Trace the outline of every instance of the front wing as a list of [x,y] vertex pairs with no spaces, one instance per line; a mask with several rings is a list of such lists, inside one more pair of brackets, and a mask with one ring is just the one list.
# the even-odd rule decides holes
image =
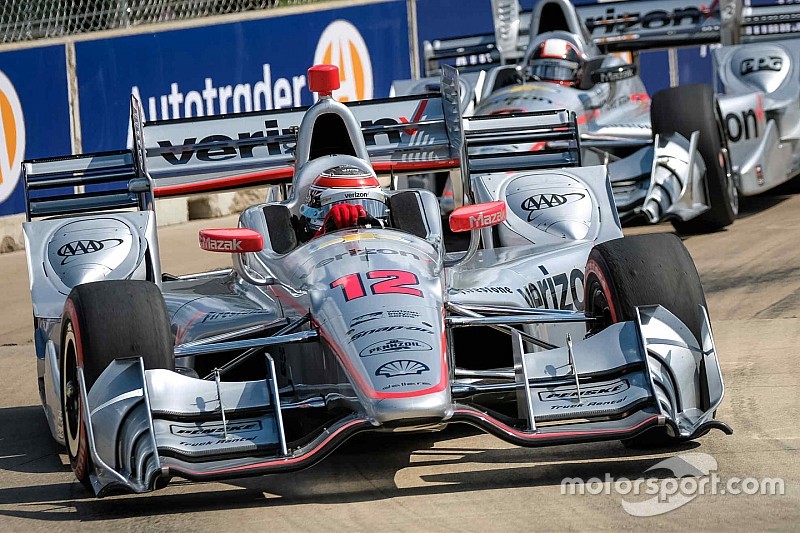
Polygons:
[[[449,328],[501,324],[513,337],[515,369],[507,384],[494,386],[516,392],[519,418],[511,420],[481,407],[474,399],[486,392],[476,381],[451,378],[452,415],[442,420],[423,421],[429,427],[443,427],[444,423],[467,423],[514,444],[528,447],[631,438],[655,426],[664,426],[668,434],[680,440],[697,438],[714,427],[730,433],[728,426],[712,419],[725,391],[708,320],[704,323],[699,344],[687,327],[662,306],[639,307],[636,321],[618,323],[586,339],[567,342],[567,346],[528,353],[525,334],[510,325],[589,320],[583,314],[560,311],[530,310],[513,314],[481,314],[451,305]],[[315,464],[356,432],[385,429],[358,408],[299,443],[287,445],[282,415],[292,409],[325,408],[326,398],[293,404],[281,399],[271,359],[264,380],[233,382],[196,379],[165,370],[145,370],[141,358],[117,359],[105,370],[87,394],[81,369],[79,377],[92,469],[90,478],[97,496],[121,491],[142,493],[157,488],[173,475],[195,480],[223,479],[298,470]],[[422,421],[410,418],[408,427],[422,427]]]

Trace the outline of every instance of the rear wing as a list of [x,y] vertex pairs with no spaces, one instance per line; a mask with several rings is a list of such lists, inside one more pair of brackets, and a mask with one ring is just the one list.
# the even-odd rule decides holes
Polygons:
[[[292,180],[299,127],[308,108],[290,109],[191,119],[185,119],[146,123],[143,128],[145,151],[146,171],[153,180],[155,197],[163,197],[280,183]],[[417,173],[458,166],[443,121],[442,101],[437,92],[423,95],[358,102],[346,104],[360,125],[370,159],[377,173]]]
[[[152,209],[153,199],[292,182],[294,173],[295,151],[300,135],[299,126],[309,108],[300,108],[143,123],[140,102],[131,98],[131,126],[133,133],[133,148],[126,150],[26,161],[24,168],[27,219],[122,209]],[[439,93],[351,103],[346,105],[360,126],[370,161],[378,174],[424,173],[461,168],[464,188],[468,188],[470,174],[509,170],[560,167],[579,164],[578,137],[574,114],[563,111],[517,114],[511,116],[462,119],[460,106],[461,86],[456,69],[445,67]]]
[[738,20],[740,30],[741,42],[758,42],[790,37],[800,37],[800,4],[786,0],[749,0],[742,10]]
[[66,213],[78,213],[135,208],[142,210],[150,208],[152,200],[151,189],[147,180],[141,180],[132,151],[122,150],[83,155],[25,161],[23,165],[27,219],[62,215]]
[[[133,132],[133,147],[124,150],[24,161],[23,168],[27,219],[70,214],[125,209],[149,209],[153,199],[292,182],[294,171],[294,150],[298,140],[299,125],[308,108],[302,108],[150,122],[143,122],[140,102],[131,97],[131,128]],[[425,95],[351,103],[347,105],[359,123],[372,164],[379,173],[418,173],[458,167],[459,163],[444,125],[442,103],[438,92]]]
[[522,113],[499,116],[478,116],[465,119],[464,136],[467,152],[467,166],[469,175],[497,172],[514,171],[548,168],[574,167],[581,166],[579,136],[575,114],[564,110],[553,110],[540,112]]
[[[574,0],[575,7],[565,7],[565,15],[549,13],[544,1],[532,11],[520,11],[516,0],[493,0],[495,32],[475,35],[426,41],[423,46],[425,76],[437,75],[445,63],[465,72],[479,71],[496,65],[515,62],[523,58],[532,34],[558,29],[582,34],[604,51],[627,51],[713,43],[734,44],[795,36],[800,36],[800,3],[780,0],[708,0],[624,0],[607,2]],[[536,9],[541,14],[536,20]],[[572,13],[578,18],[572,21]]]

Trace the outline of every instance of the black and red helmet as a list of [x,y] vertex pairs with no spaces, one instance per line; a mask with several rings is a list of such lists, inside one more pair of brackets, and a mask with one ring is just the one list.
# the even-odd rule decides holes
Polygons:
[[584,58],[576,45],[564,39],[553,37],[544,40],[535,47],[529,61],[529,75],[532,79],[570,86],[576,85],[579,81],[584,62]]

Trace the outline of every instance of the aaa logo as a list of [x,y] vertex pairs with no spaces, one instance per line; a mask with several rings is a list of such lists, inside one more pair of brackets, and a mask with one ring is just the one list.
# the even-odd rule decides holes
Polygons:
[[24,157],[25,145],[25,127],[21,104],[13,85],[7,76],[0,70],[0,203],[6,200],[13,192],[18,182],[21,172],[21,164]]
[[369,53],[364,40],[356,27],[347,20],[335,20],[325,28],[318,42],[314,57],[314,64],[332,64],[339,67],[341,88],[334,92],[334,97],[342,102],[361,100],[367,100],[373,98],[373,73]]

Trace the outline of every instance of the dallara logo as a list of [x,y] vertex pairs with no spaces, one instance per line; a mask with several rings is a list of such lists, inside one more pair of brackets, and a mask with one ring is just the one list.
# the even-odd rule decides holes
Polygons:
[[25,127],[21,104],[13,85],[7,76],[0,70],[0,203],[6,200],[13,192],[18,182],[21,172],[21,164],[24,156],[25,146]]
[[370,57],[365,41],[355,26],[347,20],[335,20],[325,28],[318,42],[314,57],[314,64],[331,64],[339,66],[341,88],[334,92],[334,97],[343,102],[361,100],[367,100],[373,98],[373,75]]

